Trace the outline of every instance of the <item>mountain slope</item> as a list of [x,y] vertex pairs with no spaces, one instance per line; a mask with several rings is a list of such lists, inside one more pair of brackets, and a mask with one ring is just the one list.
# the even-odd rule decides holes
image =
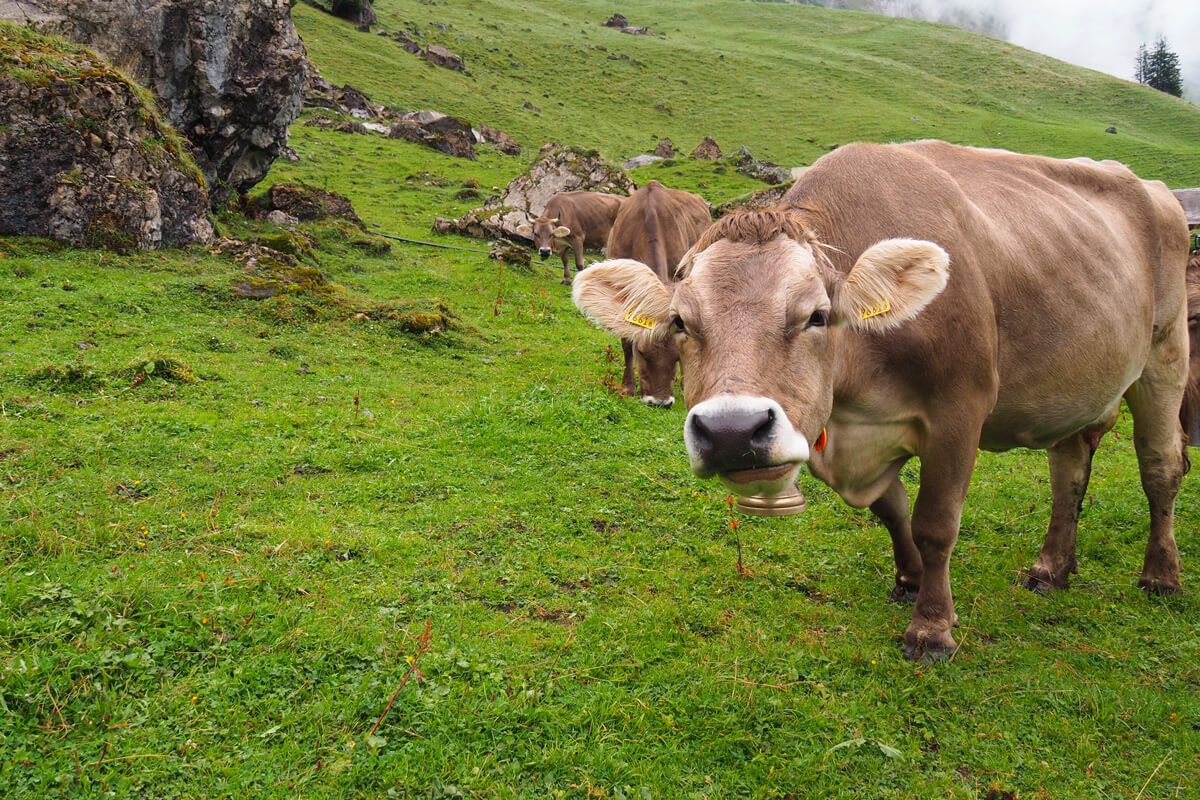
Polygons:
[[808,6],[713,0],[701,3],[649,2],[627,10],[632,24],[649,26],[661,35],[633,36],[602,26],[613,5],[592,0],[567,5],[539,0],[483,0],[465,5],[382,0],[376,6],[382,31],[410,33],[422,44],[441,44],[464,56],[470,75],[433,68],[388,37],[363,33],[306,5],[295,6],[294,15],[312,59],[329,81],[357,85],[379,101],[401,108],[432,108],[503,128],[531,147],[552,139],[599,150],[614,160],[645,151],[664,135],[688,150],[704,135],[713,135],[726,151],[746,143],[756,155],[790,165],[808,164],[836,144],[857,140],[883,141],[933,137],[954,142],[1066,157],[1081,155],[1122,160],[1143,175],[1179,186],[1200,184],[1200,107],[1146,88],[953,27]]

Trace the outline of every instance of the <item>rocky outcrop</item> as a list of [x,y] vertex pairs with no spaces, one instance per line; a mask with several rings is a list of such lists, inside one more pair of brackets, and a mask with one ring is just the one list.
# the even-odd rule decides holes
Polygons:
[[228,201],[234,191],[245,192],[265,176],[274,158],[286,152],[287,128],[300,112],[305,82],[305,51],[291,19],[289,0],[0,0],[0,17],[22,22],[31,18],[37,28],[92,47],[155,93],[166,119],[192,143],[196,160],[209,182],[211,199],[217,206]]
[[152,248],[210,241],[214,231],[207,217],[208,199],[203,179],[182,138],[163,121],[148,96],[91,51],[0,22],[0,233],[44,236],[77,246],[106,247],[119,250]]
[[609,19],[604,22],[604,26],[617,29],[624,33],[630,34],[651,35],[656,35],[653,30],[647,27],[630,25],[628,19],[623,15],[619,13],[614,13]]
[[747,147],[743,144],[739,149],[737,153],[725,159],[737,172],[773,185],[777,185],[791,180],[791,170],[768,161],[754,159]]
[[352,117],[362,123],[333,119],[326,116],[312,116],[304,125],[353,133],[379,133],[428,146],[450,155],[470,159],[475,159],[474,145],[491,142],[501,152],[508,155],[520,155],[522,146],[503,131],[484,125],[476,131],[469,123],[433,110],[411,111],[395,111],[372,101],[364,92],[350,85],[340,87],[332,86],[317,75],[314,70],[308,76],[304,103],[306,107],[329,109]]
[[501,194],[482,207],[471,211],[458,220],[437,217],[434,227],[441,232],[455,232],[482,238],[510,237],[524,239],[516,233],[516,227],[542,214],[551,197],[561,191],[592,191],[627,195],[637,188],[634,182],[621,170],[607,164],[594,152],[582,152],[550,142],[539,151],[539,158],[528,172],[513,179]]
[[673,144],[670,138],[666,138],[658,142],[653,152],[653,155],[663,159],[674,158],[675,154]]
[[759,210],[778,206],[793,182],[789,181],[778,185],[768,187],[723,203],[715,208],[715,216],[720,217],[737,210]]
[[389,138],[400,138],[425,145],[452,156],[475,160],[474,147],[475,135],[469,124],[450,116],[433,111],[403,112],[392,126],[388,134]]
[[358,26],[369,26],[375,24],[377,19],[370,0],[332,0],[328,11],[333,15],[351,22]]

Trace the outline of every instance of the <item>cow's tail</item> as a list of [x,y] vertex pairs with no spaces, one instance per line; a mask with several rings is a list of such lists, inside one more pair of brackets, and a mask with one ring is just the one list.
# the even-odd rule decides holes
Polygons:
[[663,282],[670,282],[672,278],[670,271],[673,265],[667,265],[667,255],[658,212],[658,203],[659,197],[657,192],[653,192],[648,195],[645,211],[645,226],[647,234],[647,241],[651,262],[650,266]]

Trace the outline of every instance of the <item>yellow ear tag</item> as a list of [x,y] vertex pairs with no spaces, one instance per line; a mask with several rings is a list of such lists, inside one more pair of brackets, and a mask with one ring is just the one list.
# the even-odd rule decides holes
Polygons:
[[634,314],[634,310],[629,310],[624,319],[632,324],[649,330],[653,330],[657,324],[655,319],[647,316]]
[[879,316],[891,310],[890,302],[884,300],[878,305],[869,308],[863,311],[861,316],[861,320],[866,320],[873,317]]

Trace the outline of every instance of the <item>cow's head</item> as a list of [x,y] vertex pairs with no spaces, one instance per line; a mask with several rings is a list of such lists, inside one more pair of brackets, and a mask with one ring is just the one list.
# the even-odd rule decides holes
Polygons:
[[668,286],[642,263],[621,259],[602,262],[577,275],[572,296],[577,306],[599,326],[638,343],[673,342],[680,353],[688,412],[684,433],[693,472],[702,477],[717,476],[739,495],[776,494],[789,488],[829,419],[833,401],[834,350],[839,337],[861,333],[881,333],[916,316],[946,286],[949,258],[939,246],[927,241],[891,238],[866,249],[846,275],[834,268],[817,239],[792,212],[776,209],[731,215],[712,225],[679,264],[679,281]]
[[543,260],[552,256],[554,240],[564,238],[570,235],[571,231],[569,227],[558,225],[559,219],[541,216],[528,223],[523,223],[517,227],[517,233],[533,240],[534,246]]

